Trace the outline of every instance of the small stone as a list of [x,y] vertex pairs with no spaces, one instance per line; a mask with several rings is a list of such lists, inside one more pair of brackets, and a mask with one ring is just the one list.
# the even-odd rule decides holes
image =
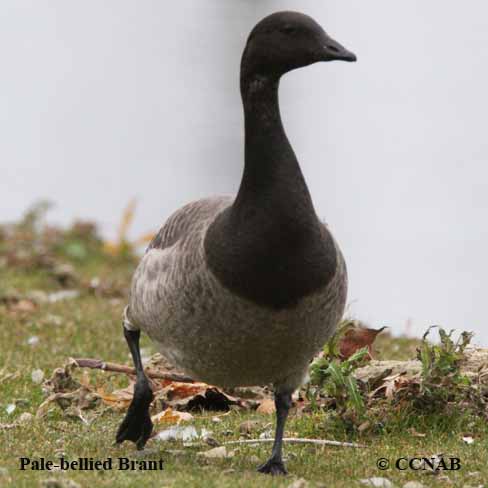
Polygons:
[[309,484],[305,479],[301,478],[296,480],[289,485],[288,484],[288,488],[308,488]]
[[438,476],[437,476],[436,480],[443,483],[447,484],[451,484],[453,483],[451,479],[446,475],[440,475]]
[[268,439],[273,438],[274,433],[270,430],[268,430],[263,432],[259,435],[259,439]]
[[208,451],[201,452],[197,453],[197,457],[198,456],[209,459],[216,459],[220,458],[220,459],[232,457],[234,453],[232,452],[228,452],[225,446],[219,446],[221,447],[216,447]]
[[423,488],[426,486],[421,483],[417,481],[409,481],[403,485],[403,488]]
[[141,450],[135,451],[132,455],[137,458],[142,458],[146,457],[155,456],[159,454],[159,449],[157,448],[146,448]]
[[211,421],[215,423],[221,423],[222,421],[222,419],[218,417],[214,416],[216,417],[212,417]]
[[19,421],[20,424],[26,424],[31,423],[34,417],[33,414],[32,414],[28,412],[23,412],[19,417],[18,421]]
[[61,326],[63,322],[63,321],[62,317],[52,314],[50,314],[46,316],[45,321],[48,325]]
[[16,405],[14,404],[8,404],[6,407],[6,412],[8,415],[12,414],[15,410],[16,409]]
[[32,371],[31,376],[32,381],[36,384],[41,384],[44,378],[44,372],[40,369],[36,369]]
[[47,294],[45,291],[39,290],[32,290],[27,294],[27,298],[38,304],[40,304],[44,303],[48,300],[47,298]]
[[71,300],[79,297],[80,295],[80,291],[78,290],[60,290],[62,291],[53,292],[48,294],[48,301],[51,303],[55,303],[61,301],[67,300]]
[[261,464],[260,460],[257,455],[252,455],[247,459],[253,464]]
[[167,453],[175,457],[182,457],[187,455],[187,452],[183,450],[178,450],[174,449],[176,450],[166,450]]
[[41,486],[44,488],[81,488],[80,485],[72,480],[62,480],[54,478],[48,478],[48,479],[41,481]]
[[373,478],[363,479],[359,480],[363,485],[374,488],[393,488],[393,485],[388,479],[380,477],[371,477]]
[[39,341],[39,337],[37,336],[30,336],[27,341],[27,344],[33,346],[37,345]]

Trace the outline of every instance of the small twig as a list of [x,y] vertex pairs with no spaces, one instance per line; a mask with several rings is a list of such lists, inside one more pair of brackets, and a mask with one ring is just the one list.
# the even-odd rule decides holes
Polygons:
[[[73,359],[78,367],[82,367],[94,369],[99,369],[110,372],[130,374],[135,375],[136,373],[135,368],[114,363],[106,362],[98,359],[84,358],[73,358]],[[153,371],[148,368],[145,372],[148,377],[154,379],[162,379],[172,381],[187,383],[193,383],[194,380],[186,376],[175,373],[165,373],[158,371]]]
[[[319,439],[295,438],[283,438],[283,442],[292,443],[306,443],[318,445],[328,445],[344,447],[365,448],[366,446],[364,445],[353,443]],[[222,445],[249,444],[260,443],[269,443],[274,442],[274,439],[270,438],[268,439],[259,439],[243,440],[231,441],[223,443]]]

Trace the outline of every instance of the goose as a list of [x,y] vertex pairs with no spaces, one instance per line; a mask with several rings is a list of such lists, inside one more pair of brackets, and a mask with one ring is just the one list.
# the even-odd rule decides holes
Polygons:
[[245,143],[243,176],[236,197],[214,196],[189,203],[172,214],[149,245],[134,273],[123,321],[123,330],[136,370],[136,380],[133,399],[116,435],[116,444],[128,440],[143,448],[152,431],[149,409],[153,394],[142,365],[139,347],[140,331],[144,331],[175,366],[196,380],[223,387],[273,385],[276,410],[276,430],[271,456],[257,471],[274,475],[287,473],[282,457],[282,439],[293,393],[304,381],[310,361],[335,330],[343,314],[347,291],[347,273],[343,255],[328,227],[319,220],[297,159],[283,128],[279,110],[278,91],[281,76],[290,71],[320,61],[356,61],[356,56],[330,37],[315,20],[303,13],[284,11],[274,13],[261,20],[250,32],[241,60],[240,87],[244,112]]

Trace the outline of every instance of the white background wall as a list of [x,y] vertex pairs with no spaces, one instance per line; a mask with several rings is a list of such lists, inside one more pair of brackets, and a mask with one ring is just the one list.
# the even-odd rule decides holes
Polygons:
[[248,32],[263,15],[281,9],[299,10],[314,16],[331,35],[358,54],[358,64],[325,63],[291,73],[283,80],[281,94],[283,120],[299,157],[319,214],[327,220],[343,247],[349,265],[351,310],[374,326],[389,325],[401,333],[410,317],[416,334],[432,323],[477,331],[478,343],[488,343],[485,310],[488,234],[487,218],[488,6],[481,0],[461,4],[452,0],[393,2],[385,0],[274,1],[266,0],[187,0],[176,3],[151,0],[86,0],[3,0],[0,5],[0,58],[2,62],[0,96],[0,220],[15,220],[33,200],[47,197],[57,204],[51,219],[66,223],[79,216],[99,221],[106,236],[113,236],[124,205],[135,195],[139,202],[133,236],[156,228],[179,205],[208,194],[237,191],[242,167],[242,119],[238,82],[239,58]]

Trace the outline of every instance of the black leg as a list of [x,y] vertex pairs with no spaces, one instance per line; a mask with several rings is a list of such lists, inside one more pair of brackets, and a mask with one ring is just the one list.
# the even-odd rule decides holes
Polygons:
[[265,463],[258,468],[258,472],[274,475],[286,475],[287,472],[282,459],[282,443],[284,432],[284,428],[291,404],[291,392],[275,392],[276,418],[276,433],[271,456],[266,463]]
[[135,442],[138,449],[143,449],[151,434],[153,425],[149,413],[149,408],[154,396],[147,377],[146,376],[142,364],[139,345],[140,330],[127,330],[124,326],[124,335],[131,353],[136,372],[136,383],[134,389],[134,395],[127,413],[116,434],[116,443],[120,443],[125,440],[129,440]]

